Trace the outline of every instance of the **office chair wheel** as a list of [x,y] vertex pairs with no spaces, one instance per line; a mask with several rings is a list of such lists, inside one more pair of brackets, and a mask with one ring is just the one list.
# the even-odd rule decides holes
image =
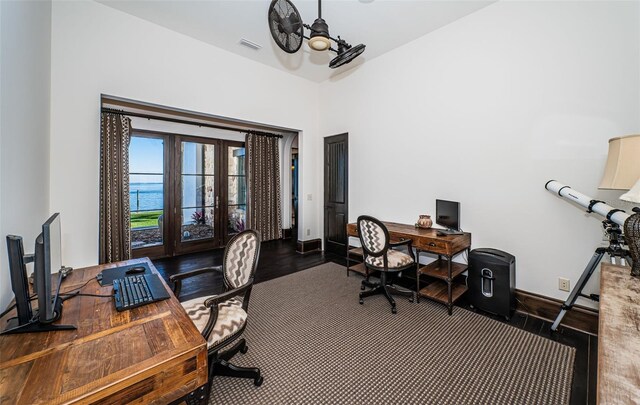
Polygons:
[[240,352],[243,354],[246,354],[248,350],[248,345],[246,343],[240,348]]
[[414,302],[414,298],[412,294],[410,298],[409,297],[409,302],[412,303]]
[[364,304],[364,301],[361,297],[359,300],[359,304],[362,305]]
[[363,292],[365,289],[365,287],[363,283],[360,287],[360,288]]
[[254,379],[254,385],[259,387],[260,386],[261,386],[263,382],[263,378],[264,377],[260,376]]
[[397,314],[397,310],[396,307],[392,307],[392,314]]

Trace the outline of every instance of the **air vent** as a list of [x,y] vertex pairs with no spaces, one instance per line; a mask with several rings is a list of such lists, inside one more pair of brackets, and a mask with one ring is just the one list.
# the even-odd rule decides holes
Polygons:
[[261,49],[262,47],[262,46],[246,39],[242,38],[241,37],[240,44],[252,49],[257,50]]

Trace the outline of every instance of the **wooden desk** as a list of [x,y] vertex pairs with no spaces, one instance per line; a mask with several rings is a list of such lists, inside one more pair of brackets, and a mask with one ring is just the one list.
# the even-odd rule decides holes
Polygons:
[[[436,228],[427,229],[417,228],[413,225],[390,222],[383,222],[387,228],[391,239],[396,241],[401,240],[412,239],[412,245],[417,251],[417,258],[419,263],[420,252],[426,252],[438,255],[438,260],[425,266],[419,266],[416,275],[416,289],[419,301],[420,296],[439,302],[447,306],[449,315],[452,314],[453,305],[467,290],[466,285],[455,283],[455,278],[465,271],[468,266],[457,263],[453,263],[451,259],[456,255],[464,251],[469,251],[471,244],[471,233],[466,233],[459,235],[438,236]],[[358,237],[356,223],[349,223],[347,227],[347,236]],[[420,275],[435,278],[434,282],[420,289]],[[349,259],[350,253],[346,252]]]
[[630,268],[603,263],[601,267],[598,346],[597,400],[599,404],[630,404],[640,400],[640,280],[630,276]]
[[[197,396],[203,393],[203,388],[207,382],[207,344],[172,293],[170,299],[121,312],[116,312],[112,298],[76,296],[65,302],[59,323],[76,325],[78,330],[8,335],[0,335],[0,404],[47,404],[80,403],[120,404],[135,401],[139,403],[165,404],[186,397],[195,391]],[[112,294],[112,286],[101,287],[94,277],[103,269],[120,265],[146,262],[153,271],[158,272],[150,261],[145,258],[75,270],[63,282],[61,291],[70,291],[89,281],[81,293]],[[11,313],[0,320],[4,326]]]

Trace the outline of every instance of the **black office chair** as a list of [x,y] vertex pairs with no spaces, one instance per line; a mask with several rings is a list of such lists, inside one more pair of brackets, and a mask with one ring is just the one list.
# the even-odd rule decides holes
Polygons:
[[[369,216],[360,216],[357,220],[358,235],[363,249],[364,263],[369,272],[376,271],[380,273],[380,279],[379,283],[373,283],[366,279],[362,281],[362,289],[368,286],[371,290],[359,292],[360,304],[364,303],[364,298],[372,295],[383,294],[391,304],[393,314],[397,313],[395,301],[390,294],[410,296],[409,302],[413,302],[413,291],[396,287],[389,282],[388,277],[391,273],[397,274],[401,271],[416,267],[416,263],[410,239],[395,243],[391,242],[387,228],[381,221]],[[391,247],[407,246],[408,254],[390,248]]]
[[[259,368],[247,368],[234,365],[228,362],[237,352],[246,353],[248,348],[244,338],[239,339],[247,324],[247,310],[260,250],[260,234],[254,230],[245,230],[232,238],[226,246],[222,266],[204,268],[174,275],[169,278],[174,284],[174,292],[177,297],[180,293],[183,279],[203,274],[222,271],[226,292],[216,295],[200,297],[181,303],[196,326],[207,341],[208,349],[209,377],[209,386],[214,375],[220,375],[234,377],[251,378],[256,386],[260,386],[263,381]],[[234,342],[233,346],[227,349]]]

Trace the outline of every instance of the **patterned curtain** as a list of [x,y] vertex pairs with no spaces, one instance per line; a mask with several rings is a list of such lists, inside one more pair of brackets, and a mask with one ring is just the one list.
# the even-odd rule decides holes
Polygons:
[[246,139],[246,154],[248,158],[247,170],[248,209],[247,216],[249,228],[257,230],[262,233],[262,241],[282,238],[282,227],[281,208],[279,142],[278,137],[259,135],[248,133]]
[[99,263],[108,263],[131,259],[131,254],[129,183],[129,156],[128,151],[130,140],[130,119],[124,115],[107,113],[101,113],[100,190],[100,230]]

